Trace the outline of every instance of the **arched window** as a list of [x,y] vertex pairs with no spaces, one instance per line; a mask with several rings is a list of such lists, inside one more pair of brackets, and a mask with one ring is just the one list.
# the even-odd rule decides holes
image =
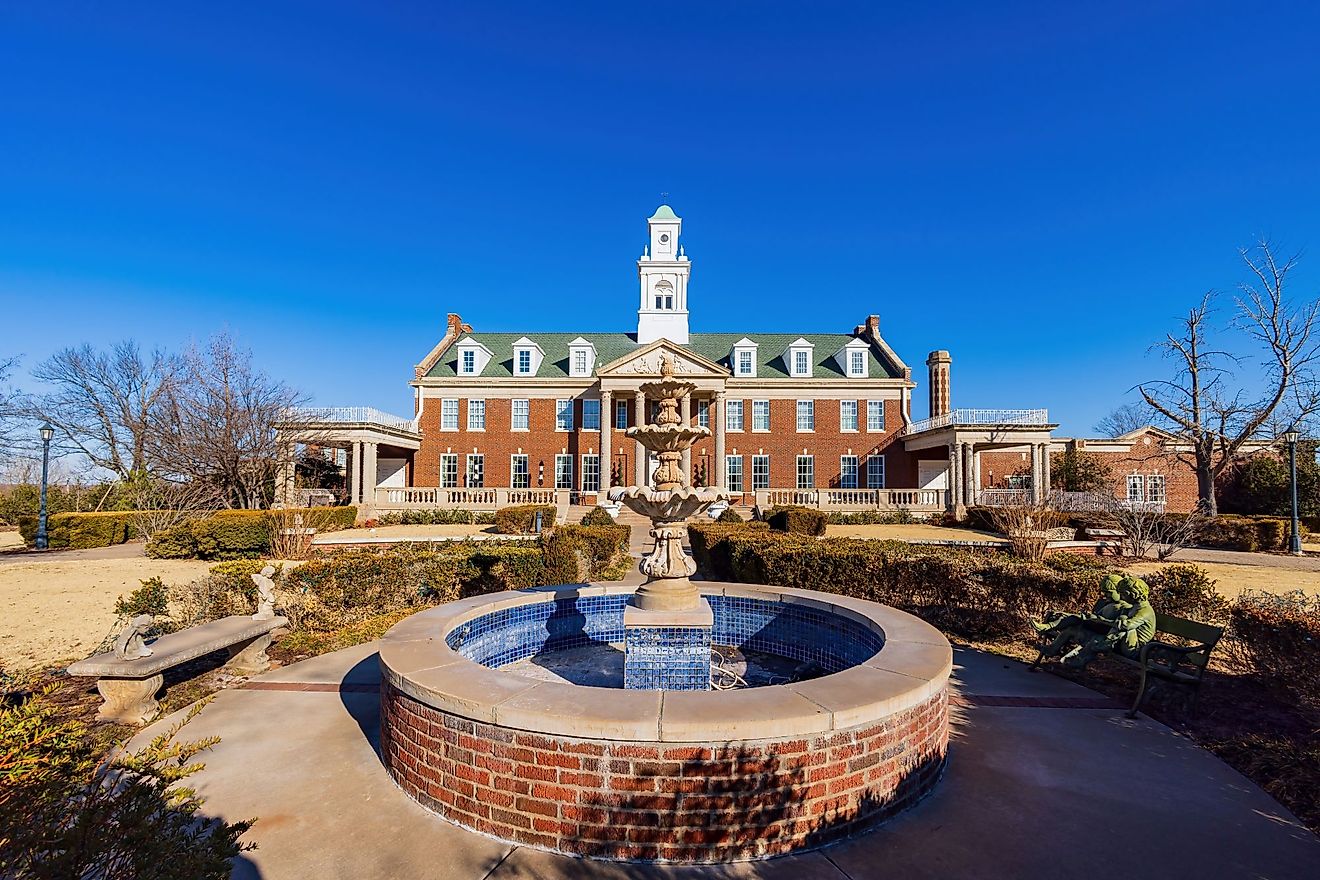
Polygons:
[[660,310],[672,310],[674,307],[674,292],[671,283],[666,280],[661,280],[654,287],[655,309]]

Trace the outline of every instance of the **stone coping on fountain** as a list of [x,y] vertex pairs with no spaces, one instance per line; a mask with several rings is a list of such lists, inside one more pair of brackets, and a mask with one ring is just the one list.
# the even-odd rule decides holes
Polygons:
[[952,650],[940,631],[911,615],[873,602],[786,587],[698,582],[702,595],[740,597],[805,606],[854,621],[880,635],[884,646],[871,657],[847,669],[802,682],[729,691],[664,691],[603,688],[542,681],[480,665],[449,646],[446,638],[465,623],[501,610],[564,598],[628,594],[635,588],[606,584],[545,588],[473,597],[423,611],[394,626],[380,641],[379,660],[385,683],[418,702],[453,716],[518,730],[586,739],[629,740],[645,743],[704,743],[809,736],[862,726],[906,711],[945,693],[952,666]]

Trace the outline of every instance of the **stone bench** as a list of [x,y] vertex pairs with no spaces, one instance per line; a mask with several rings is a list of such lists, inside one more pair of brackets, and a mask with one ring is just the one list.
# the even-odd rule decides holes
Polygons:
[[230,656],[224,667],[237,674],[246,675],[266,671],[270,662],[265,652],[271,643],[273,630],[288,623],[285,617],[257,618],[239,615],[231,616],[162,636],[149,643],[151,656],[124,660],[112,652],[98,654],[72,664],[67,668],[70,676],[97,677],[97,688],[104,700],[97,714],[102,719],[121,723],[144,724],[159,712],[159,704],[155,698],[162,685],[164,671],[226,647]]

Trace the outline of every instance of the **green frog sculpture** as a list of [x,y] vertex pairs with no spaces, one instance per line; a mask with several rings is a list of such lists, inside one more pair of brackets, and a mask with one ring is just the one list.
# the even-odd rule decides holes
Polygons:
[[1110,574],[1100,581],[1101,595],[1090,612],[1077,614],[1055,613],[1047,620],[1032,623],[1042,638],[1052,637],[1052,641],[1042,648],[1042,656],[1058,656],[1065,665],[1081,669],[1105,652],[1115,651],[1126,656],[1137,657],[1142,645],[1154,638],[1156,631],[1156,615],[1149,601],[1149,586],[1140,578]]

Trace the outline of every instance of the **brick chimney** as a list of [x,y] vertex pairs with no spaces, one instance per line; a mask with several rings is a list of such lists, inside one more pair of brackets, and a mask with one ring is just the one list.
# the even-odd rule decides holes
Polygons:
[[951,410],[951,398],[950,377],[951,357],[949,351],[938,350],[930,353],[926,362],[929,369],[929,414],[932,418],[946,414]]

